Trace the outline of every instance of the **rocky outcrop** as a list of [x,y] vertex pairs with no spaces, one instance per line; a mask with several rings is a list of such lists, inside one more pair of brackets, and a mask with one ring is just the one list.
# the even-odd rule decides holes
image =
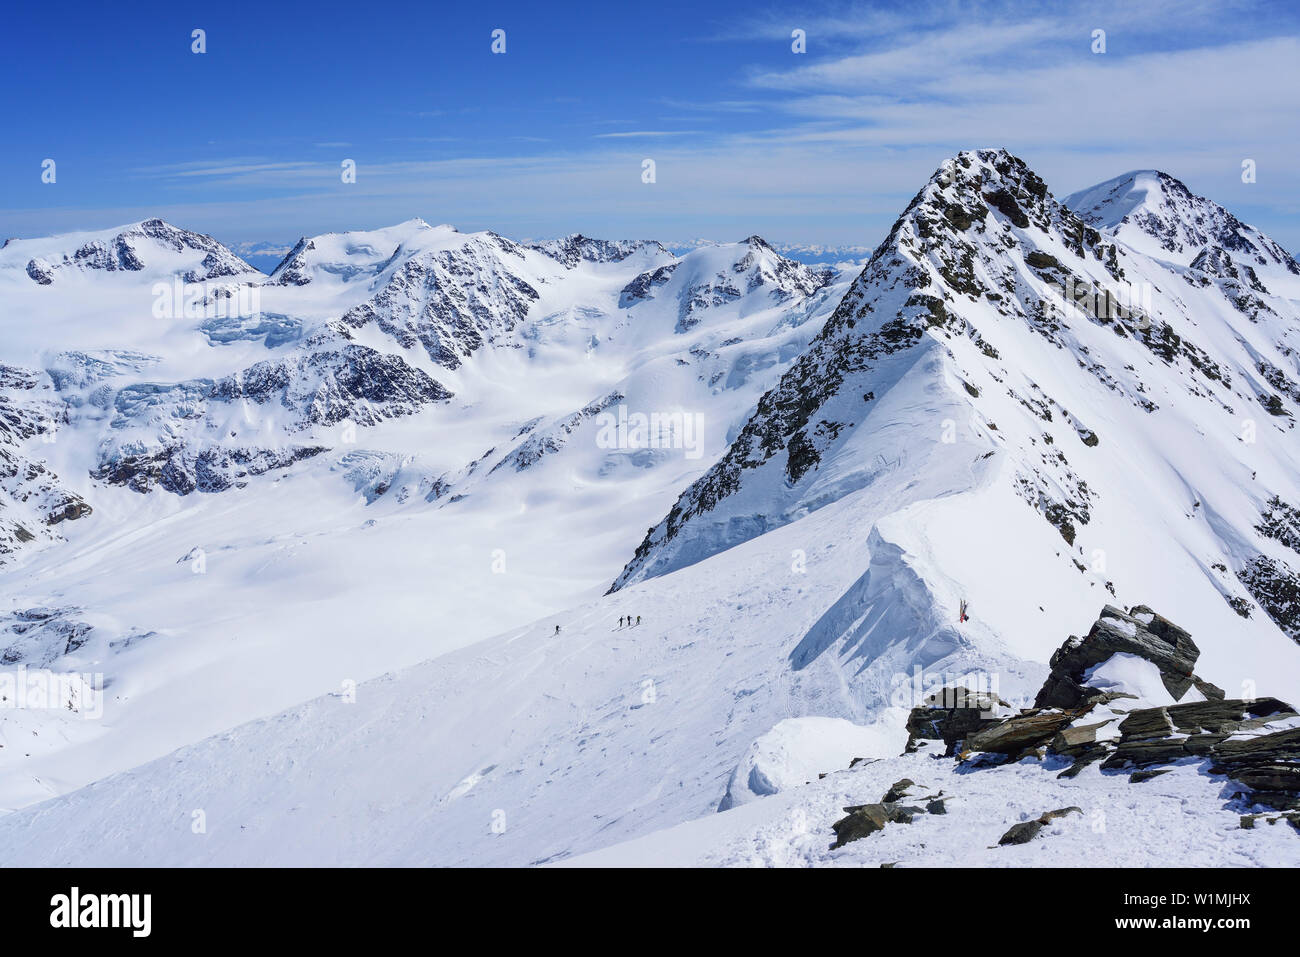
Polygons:
[[92,514],[92,508],[81,496],[66,487],[42,456],[41,450],[54,442],[60,429],[69,423],[66,406],[50,399],[47,391],[38,389],[42,376],[36,371],[0,364],[0,566],[12,555],[34,543],[58,541],[61,537],[56,527]]
[[1053,821],[1072,813],[1082,814],[1081,808],[1074,806],[1046,812],[1039,818],[1014,824],[998,841],[999,846],[1024,844],[1038,836],[1042,829]]
[[0,664],[7,666],[27,661],[38,667],[48,667],[59,658],[75,651],[84,645],[94,630],[93,626],[80,618],[81,609],[74,607],[51,608],[43,606],[17,610],[0,619],[0,642],[4,642],[0,655]]
[[[452,394],[422,370],[393,355],[351,343],[328,349],[321,341],[313,351],[262,362],[216,381],[196,380],[170,384],[138,383],[121,388],[112,399],[114,433],[101,444],[92,477],[144,493],[155,487],[181,495],[193,492],[217,492],[240,485],[248,478],[288,466],[326,451],[320,443],[292,441],[294,433],[349,422],[361,427],[416,413],[430,405],[448,400]],[[242,442],[232,434],[215,444],[209,440],[212,422],[225,421],[234,403],[247,403],[250,410],[269,405],[281,422],[279,440],[270,444]]]
[[196,450],[182,443],[135,454],[114,452],[91,473],[94,478],[143,493],[155,487],[183,496],[197,491],[211,493],[243,486],[249,478],[287,467],[327,451],[323,446],[299,446],[275,449],[239,447],[232,448],[212,446]]
[[523,248],[490,232],[487,239],[469,239],[459,249],[429,251],[400,265],[372,298],[343,314],[340,324],[349,332],[373,326],[406,349],[421,347],[433,362],[453,370],[478,349],[507,335],[525,318],[540,292],[509,267],[508,258],[523,260]]
[[33,258],[26,266],[27,275],[40,285],[52,285],[56,271],[71,268],[108,272],[138,272],[148,268],[154,253],[161,251],[202,254],[200,264],[184,273],[185,282],[197,283],[220,279],[259,276],[256,270],[212,237],[176,227],[160,219],[153,218],[134,225],[109,238],[91,240],[53,264],[44,257]]
[[[1200,652],[1186,631],[1144,606],[1136,606],[1128,614],[1108,605],[1087,636],[1081,640],[1072,636],[1051,656],[1051,675],[1036,697],[1035,707],[1073,709],[1085,707],[1104,697],[1104,693],[1086,688],[1083,683],[1088,670],[1101,664],[1117,653],[1132,654],[1152,662],[1159,668],[1164,686],[1175,699],[1180,699],[1193,683],[1192,668]],[[1223,692],[1210,686],[1212,693],[1206,696],[1223,698]]]
[[630,282],[620,292],[618,306],[625,309],[637,303],[652,297],[655,289],[665,284],[671,279],[673,271],[677,268],[678,263],[670,263],[655,269],[643,272]]
[[1300,574],[1284,561],[1260,554],[1247,561],[1237,573],[1238,578],[1269,617],[1291,639],[1300,644]]
[[621,262],[636,253],[643,252],[666,257],[672,256],[660,242],[648,240],[633,240],[615,241],[595,239],[576,233],[563,238],[532,244],[530,248],[537,250],[562,264],[570,270],[582,262],[602,263]]
[[[941,799],[931,799],[925,808],[915,805],[906,805],[901,803],[917,785],[909,779],[904,778],[892,785],[879,802],[844,807],[847,816],[832,824],[832,828],[836,835],[836,841],[831,846],[832,850],[885,829],[886,824],[895,823],[910,824],[917,815],[929,813],[946,813]],[[937,810],[930,810],[937,806]]]
[[[908,723],[910,751],[922,740],[943,740],[947,754],[978,765],[1035,756],[1069,760],[1062,776],[1073,776],[1097,761],[1105,772],[1130,773],[1133,784],[1153,778],[1173,764],[1191,759],[1204,762],[1209,773],[1227,777],[1235,786],[1234,796],[1242,805],[1286,811],[1300,810],[1300,717],[1292,706],[1276,698],[1227,699],[1222,690],[1193,674],[1199,651],[1188,632],[1143,605],[1126,611],[1107,605],[1087,636],[1069,638],[1051,658],[1051,671],[1035,701],[1035,707],[1007,717],[991,717],[988,696],[964,695],[957,707],[935,707],[936,696],[911,712]],[[1174,703],[1152,707],[1134,694],[1089,684],[1097,668],[1117,655],[1131,656],[1154,666]],[[1039,830],[1029,821],[1004,835],[1002,843],[1022,843]]]
[[916,751],[919,741],[927,739],[945,741],[948,756],[953,755],[959,742],[983,729],[999,725],[1003,719],[998,716],[1000,710],[1011,707],[995,694],[962,688],[952,688],[939,690],[928,696],[923,705],[912,710],[906,726],[909,736],[907,752]]

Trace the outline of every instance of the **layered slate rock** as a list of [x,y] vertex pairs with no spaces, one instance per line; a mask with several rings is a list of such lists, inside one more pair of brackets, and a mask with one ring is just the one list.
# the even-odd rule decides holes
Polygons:
[[[1170,765],[1191,760],[1204,762],[1208,773],[1226,776],[1239,787],[1235,794],[1243,803],[1288,812],[1300,810],[1300,716],[1292,706],[1276,698],[1227,699],[1222,690],[1193,674],[1199,650],[1188,632],[1145,606],[1135,606],[1126,612],[1108,605],[1084,638],[1070,637],[1051,658],[1051,671],[1031,708],[1007,717],[990,717],[990,697],[965,694],[953,706],[936,706],[939,693],[910,713],[908,750],[916,750],[919,740],[943,740],[948,755],[981,762],[1015,760],[1028,756],[1065,758],[1071,762],[1061,776],[1073,776],[1097,761],[1105,772],[1129,772],[1135,785],[1166,772]],[[1175,704],[1147,707],[1133,695],[1088,685],[1089,676],[1117,654],[1135,657],[1154,665]],[[1024,827],[1003,837],[1006,844],[1030,839],[1038,828]]]
[[[1117,653],[1131,654],[1151,662],[1159,669],[1164,686],[1175,699],[1181,699],[1195,681],[1192,671],[1200,652],[1187,632],[1145,606],[1135,606],[1128,614],[1108,604],[1086,637],[1081,639],[1072,636],[1051,656],[1051,673],[1035,700],[1035,707],[1074,709],[1096,703],[1105,693],[1084,686],[1085,674]],[[1223,698],[1223,691],[1202,682],[1202,691],[1209,697]]]
[[955,754],[958,743],[979,730],[999,724],[1003,719],[998,714],[1000,710],[1010,709],[1009,704],[991,692],[981,692],[959,687],[939,690],[926,697],[923,705],[912,710],[906,726],[909,736],[906,752],[914,752],[922,740],[942,740],[947,746],[947,755]]

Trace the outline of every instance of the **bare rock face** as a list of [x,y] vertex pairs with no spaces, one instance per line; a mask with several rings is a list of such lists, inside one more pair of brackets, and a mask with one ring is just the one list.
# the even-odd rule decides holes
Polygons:
[[892,823],[910,824],[915,816],[930,813],[946,814],[941,795],[929,800],[925,808],[901,803],[917,785],[911,779],[903,778],[893,784],[879,802],[845,807],[846,816],[832,825],[836,838],[833,849],[883,830],[886,825]]
[[980,729],[1000,724],[1002,719],[996,716],[997,711],[1011,707],[999,697],[989,692],[978,692],[963,688],[952,688],[933,693],[928,697],[924,706],[912,709],[906,728],[909,732],[908,751],[915,751],[919,741],[928,739],[944,741],[948,748],[947,755],[954,754],[958,743]]
[[[1188,632],[1144,606],[1135,606],[1129,614],[1107,605],[1089,633],[1082,639],[1072,637],[1052,655],[1051,674],[1035,700],[1035,707],[1072,709],[1083,707],[1096,700],[1101,692],[1083,686],[1085,673],[1117,653],[1133,654],[1154,663],[1160,671],[1164,686],[1176,700],[1181,699],[1194,682],[1192,671],[1200,652]],[[1206,696],[1222,698],[1223,692],[1208,685],[1215,693]]]

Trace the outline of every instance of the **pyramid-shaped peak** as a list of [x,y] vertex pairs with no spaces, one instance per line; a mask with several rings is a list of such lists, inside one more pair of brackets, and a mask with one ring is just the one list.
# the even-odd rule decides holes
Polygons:
[[1046,195],[1046,185],[1024,160],[1002,148],[964,150],[940,164],[930,179],[930,184],[942,188],[955,187],[958,191],[975,188],[983,192],[1006,187],[1013,192],[1025,191],[1040,197]]
[[1207,250],[1223,250],[1255,269],[1300,275],[1300,266],[1290,254],[1262,232],[1238,219],[1233,213],[1217,203],[1196,194],[1174,176],[1156,169],[1133,170],[1067,196],[1063,201],[1087,223],[1156,258],[1188,266],[1200,259]]
[[1181,181],[1167,173],[1153,168],[1127,172],[1066,197],[1065,202],[1086,221],[1101,228],[1113,228],[1140,210],[1162,210],[1181,206],[1183,211],[1221,209],[1218,205],[1194,194]]

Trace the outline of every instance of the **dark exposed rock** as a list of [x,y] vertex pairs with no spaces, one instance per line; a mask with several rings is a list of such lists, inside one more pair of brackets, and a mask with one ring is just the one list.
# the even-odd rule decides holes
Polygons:
[[1053,750],[1060,751],[1092,744],[1096,742],[1098,730],[1111,723],[1112,719],[1109,719],[1089,724],[1077,724],[1064,728],[1052,738]]
[[158,246],[177,252],[202,252],[204,256],[199,266],[186,272],[183,279],[187,282],[199,283],[217,279],[256,274],[256,270],[210,236],[194,233],[171,225],[154,217],[131,227],[107,240],[94,240],[83,245],[70,256],[64,254],[59,261],[52,263],[42,259],[34,259],[27,264],[27,273],[34,281],[47,286],[53,281],[55,271],[71,267],[109,272],[139,272],[148,265],[141,251],[146,255]]
[[[1212,774],[1225,776],[1238,786],[1232,800],[1244,808],[1264,806],[1284,813],[1272,815],[1244,814],[1240,821],[1243,828],[1254,828],[1258,819],[1285,820],[1300,829],[1300,717],[1290,705],[1276,698],[1226,699],[1222,690],[1191,673],[1199,651],[1187,632],[1143,605],[1126,613],[1107,605],[1085,639],[1072,637],[1052,656],[1052,670],[1038,697],[1038,707],[1004,718],[996,714],[1009,706],[995,695],[949,686],[933,693],[908,716],[908,752],[915,751],[920,740],[944,740],[948,755],[989,752],[1014,757],[1030,754],[1072,759],[1059,776],[1069,779],[1099,761],[1105,771],[1128,771],[1130,784],[1140,784],[1169,772],[1174,764],[1193,761]],[[1157,666],[1169,693],[1177,699],[1194,687],[1204,699],[1126,711],[1124,705],[1135,696],[1086,686],[1086,673],[1115,654],[1135,655]],[[834,824],[838,847],[883,829],[889,823],[910,823],[918,813],[945,814],[948,799],[942,792],[927,800],[924,808],[899,805],[916,784],[907,778],[895,782],[878,803],[846,807],[847,816]],[[998,845],[1024,844],[1034,839],[1049,822],[1082,809],[1069,806],[1011,826]],[[1093,721],[1088,716],[1108,705]],[[968,767],[976,770],[983,762],[969,762]],[[1073,706],[1043,706],[1060,701]]]
[[947,746],[947,755],[954,755],[959,742],[983,728],[998,724],[1002,720],[995,716],[998,708],[1010,708],[1007,703],[994,694],[957,687],[942,689],[929,696],[925,704],[912,709],[906,726],[909,736],[907,751],[915,751],[920,740],[942,740]]
[[50,285],[53,281],[53,271],[50,265],[42,259],[34,259],[29,261],[26,267],[26,271],[30,278],[42,285]]
[[460,249],[432,251],[401,264],[372,298],[343,314],[340,324],[347,330],[358,330],[371,325],[396,341],[404,350],[421,346],[433,362],[453,370],[480,347],[512,331],[525,317],[540,293],[508,268],[500,254],[523,256],[522,248],[496,236],[492,242],[467,241]]
[[964,749],[969,752],[991,752],[1014,756],[1045,746],[1068,724],[1079,716],[1079,712],[1050,710],[1028,712],[1005,720],[984,728],[965,739]]
[[1029,219],[1018,203],[1015,196],[1004,187],[983,195],[984,200],[1008,218],[1016,226],[1023,229],[1030,225]]
[[55,608],[39,606],[15,611],[0,619],[0,640],[6,643],[0,655],[0,662],[7,665],[28,661],[38,667],[50,667],[58,658],[75,652],[89,641],[95,627],[79,618],[81,609],[72,606]]
[[1035,707],[1077,709],[1096,702],[1102,692],[1085,686],[1085,673],[1117,653],[1133,654],[1154,663],[1160,671],[1164,686],[1176,700],[1181,698],[1193,684],[1192,670],[1200,652],[1187,632],[1144,606],[1135,606],[1129,614],[1107,605],[1089,633],[1082,639],[1071,637],[1051,657],[1051,673],[1035,700]]
[[1259,813],[1242,815],[1240,819],[1240,826],[1244,829],[1254,829],[1257,821],[1262,819],[1270,825],[1274,825],[1281,821],[1285,821],[1298,831],[1300,831],[1300,812],[1286,812],[1281,814],[1265,814]]
[[830,846],[834,849],[882,830],[888,823],[901,823],[910,824],[917,814],[924,814],[925,810],[919,807],[901,805],[894,803],[872,803],[845,807],[847,816],[834,823],[832,827],[836,835],[836,842]]
[[887,804],[897,802],[907,795],[910,789],[916,785],[911,779],[903,778],[893,784],[881,799],[881,802]]
[[1237,575],[1261,607],[1286,635],[1300,644],[1300,575],[1285,562],[1261,554],[1248,561]]
[[556,260],[569,269],[575,268],[580,262],[604,263],[619,262],[638,252],[647,251],[667,256],[669,251],[660,243],[650,240],[613,241],[596,239],[577,233],[559,239],[533,244],[528,248],[535,249]]
[[1166,768],[1162,769],[1144,770],[1135,771],[1131,774],[1129,779],[1130,783],[1140,783],[1167,773],[1172,769]]
[[274,449],[227,448],[211,447],[195,453],[183,444],[148,453],[118,456],[105,461],[92,473],[92,477],[144,493],[155,486],[178,495],[187,495],[193,492],[220,492],[235,486],[241,480],[288,466],[326,451],[322,446],[309,446]]
[[999,840],[998,845],[1024,844],[1035,838],[1044,825],[1039,819],[1014,824]]
[[1070,813],[1083,813],[1077,805],[1065,808],[1046,812],[1038,818],[1013,825],[999,840],[999,846],[1024,844],[1035,838],[1047,824]]
[[678,263],[671,263],[642,273],[630,282],[620,291],[619,302],[619,307],[625,309],[641,301],[651,298],[656,287],[667,284]]

